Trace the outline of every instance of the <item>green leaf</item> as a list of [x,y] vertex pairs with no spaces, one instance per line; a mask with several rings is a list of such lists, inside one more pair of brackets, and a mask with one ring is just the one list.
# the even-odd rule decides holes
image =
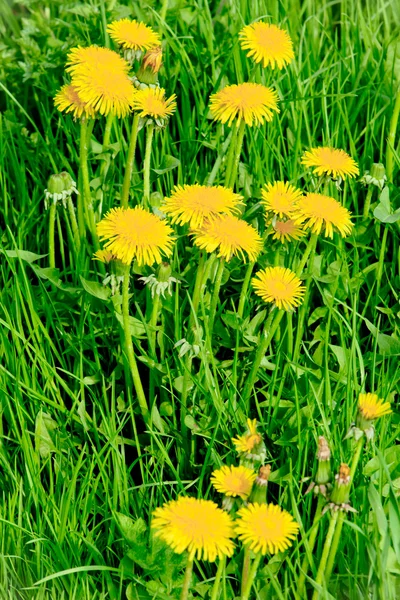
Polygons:
[[127,588],[126,593],[126,600],[150,600],[154,598],[153,594],[150,596],[144,587],[139,585],[135,583],[130,583]]
[[[132,337],[140,339],[147,337],[145,327],[141,320],[134,318],[136,317],[129,316],[129,326]],[[119,313],[115,313],[116,318],[123,328],[123,316]]]
[[139,518],[135,521],[129,517],[121,513],[117,512],[115,514],[117,523],[123,535],[128,542],[134,546],[140,542],[143,544],[143,537],[147,530],[147,526],[145,521],[143,519]]
[[378,347],[382,354],[387,354],[393,356],[400,355],[400,341],[398,338],[381,333],[378,333],[377,339]]
[[2,251],[7,257],[12,258],[19,258],[29,263],[31,263],[47,256],[47,254],[41,255],[33,253],[33,252],[22,250],[16,249],[18,250],[2,250]]
[[80,279],[83,287],[87,293],[101,300],[106,301],[108,300],[111,294],[111,290],[107,287],[105,287],[101,284],[95,281],[91,281],[87,280],[80,275]]
[[43,458],[48,456],[57,450],[52,438],[51,432],[57,429],[58,426],[51,416],[41,410],[36,417],[35,426],[35,448]]
[[162,162],[158,169],[153,169],[156,173],[160,175],[170,171],[176,168],[180,165],[180,160],[170,155],[164,155]]
[[389,191],[389,187],[387,186],[383,188],[383,189],[380,195],[379,202],[374,211],[374,215],[380,222],[385,223],[393,223],[400,220],[400,211],[399,209],[392,213],[390,202]]

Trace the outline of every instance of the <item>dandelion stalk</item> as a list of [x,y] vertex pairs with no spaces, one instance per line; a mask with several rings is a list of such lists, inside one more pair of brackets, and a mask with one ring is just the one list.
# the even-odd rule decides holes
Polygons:
[[71,224],[71,228],[73,236],[74,242],[77,252],[81,251],[80,250],[80,240],[79,229],[76,217],[75,210],[71,197],[69,196],[67,199],[67,209]]
[[189,591],[191,582],[193,567],[193,560],[192,560],[189,555],[185,571],[183,583],[180,598],[180,600],[187,600],[188,598]]
[[149,206],[150,192],[150,169],[151,159],[152,143],[154,131],[154,124],[147,125],[146,138],[146,142],[144,162],[144,168],[143,172],[144,186],[143,200],[145,208]]
[[83,211],[87,219],[90,232],[92,236],[93,244],[96,251],[101,248],[100,247],[96,231],[96,225],[95,216],[92,203],[89,178],[88,161],[88,119],[81,119],[80,142],[80,169],[82,178],[83,194]]
[[244,120],[242,120],[239,126],[237,136],[236,145],[233,164],[229,183],[229,187],[234,188],[236,180],[239,163],[241,153],[242,149],[245,130],[245,125],[246,125]]
[[129,290],[130,264],[125,269],[122,288],[122,309],[123,325],[127,358],[139,405],[142,415],[146,423],[149,421],[149,411],[140,376],[137,365],[133,346],[129,320]]
[[228,187],[231,177],[232,171],[232,167],[235,154],[237,139],[238,128],[233,126],[231,133],[229,148],[226,167],[225,176],[225,187]]
[[226,561],[226,557],[224,555],[223,558],[220,558],[216,575],[211,593],[210,600],[217,600],[219,591],[220,583],[223,572],[225,568]]
[[258,553],[253,561],[246,584],[243,591],[241,595],[241,600],[248,600],[253,583],[260,563],[262,557],[262,553]]
[[[328,558],[331,548],[336,525],[338,519],[339,511],[336,511],[332,514],[329,526],[324,545],[320,563],[315,582],[318,586],[322,585],[324,577],[326,571],[326,567]],[[320,595],[318,589],[315,589],[311,600],[318,600]]]
[[369,212],[372,196],[373,191],[373,187],[371,184],[368,189],[368,190],[365,201],[363,211],[363,217],[364,219],[368,218]]
[[309,551],[309,555],[307,553],[301,565],[301,573],[299,577],[297,586],[298,590],[298,596],[302,598],[304,590],[306,578],[307,573],[310,562],[308,556],[312,555],[315,545],[317,537],[319,530],[322,509],[326,501],[323,496],[319,493],[318,500],[316,510],[314,516],[310,537],[308,543]]
[[244,549],[243,565],[242,570],[241,593],[243,595],[246,588],[247,583],[249,576],[251,561],[250,550],[248,546],[245,546]]
[[246,270],[245,276],[243,282],[240,295],[237,314],[238,314],[239,318],[242,318],[248,289],[251,277],[255,262],[250,262]]
[[[115,116],[111,111],[107,116],[103,139],[102,148],[102,152],[104,153],[110,143],[112,127],[114,120]],[[103,159],[100,168],[100,177],[104,183],[105,174],[106,168],[109,164],[109,157],[107,157],[107,160]]]
[[129,193],[132,176],[138,132],[138,127],[140,118],[139,113],[136,113],[133,119],[127,157],[124,177],[122,190],[121,197],[121,206],[127,209],[129,201]]
[[152,300],[153,302],[152,307],[152,311],[150,321],[150,338],[149,343],[151,351],[155,360],[156,360],[157,356],[156,351],[156,328],[158,319],[160,302],[160,295],[156,292]]
[[222,279],[225,266],[225,260],[222,258],[220,258],[215,280],[213,293],[211,301],[208,324],[210,336],[212,334],[216,310],[218,302]]
[[57,207],[56,202],[51,202],[49,210],[49,264],[50,268],[55,268],[55,229],[56,211]]

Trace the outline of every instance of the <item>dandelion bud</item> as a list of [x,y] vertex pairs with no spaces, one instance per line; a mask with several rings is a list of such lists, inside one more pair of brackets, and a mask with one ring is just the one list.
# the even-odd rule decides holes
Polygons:
[[172,269],[169,263],[165,262],[162,262],[159,266],[157,273],[157,278],[159,282],[168,282],[170,278],[172,273]]
[[374,163],[372,166],[370,171],[366,171],[360,181],[366,185],[373,185],[377,186],[381,191],[384,186],[387,179],[384,165],[381,163]]
[[158,73],[161,67],[162,63],[162,50],[160,46],[158,46],[147,51],[143,59],[142,66],[143,68],[152,70],[153,73]]
[[350,468],[347,464],[343,463],[340,466],[338,474],[335,475],[335,482],[334,487],[332,491],[331,498],[331,503],[332,503],[340,508],[348,503],[350,490]]
[[161,47],[156,47],[147,51],[144,57],[141,65],[133,79],[133,84],[139,89],[144,89],[147,87],[154,87],[158,86],[158,72],[162,63],[162,52]]
[[65,205],[66,199],[71,196],[73,192],[78,193],[76,186],[76,183],[67,172],[62,172],[60,173],[51,175],[48,181],[48,185],[45,191],[45,205],[47,209],[47,201],[51,199],[54,204],[60,201]]
[[323,436],[319,436],[318,441],[318,447],[316,457],[318,462],[317,471],[315,478],[315,481],[311,482],[311,483],[306,491],[306,494],[313,490],[315,495],[321,494],[326,497],[328,491],[331,486],[330,482],[331,480],[331,468],[330,464],[331,452],[327,441]]
[[250,498],[250,502],[255,503],[261,504],[266,503],[267,499],[266,499],[268,483],[271,471],[271,465],[266,465],[260,467],[258,474],[254,482],[253,489]]

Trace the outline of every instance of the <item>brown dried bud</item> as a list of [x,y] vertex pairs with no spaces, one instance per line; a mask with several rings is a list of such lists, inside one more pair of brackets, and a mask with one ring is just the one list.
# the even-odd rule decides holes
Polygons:
[[317,460],[322,461],[326,461],[330,460],[331,456],[331,452],[327,441],[323,436],[319,436],[318,441]]

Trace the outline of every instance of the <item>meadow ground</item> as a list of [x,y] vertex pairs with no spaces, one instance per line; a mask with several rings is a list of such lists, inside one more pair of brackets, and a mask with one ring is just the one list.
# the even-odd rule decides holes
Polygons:
[[[256,598],[260,600],[314,598],[395,600],[400,597],[400,457],[398,398],[400,371],[399,137],[397,123],[400,110],[400,5],[382,0],[283,0],[279,3],[262,0],[166,0],[159,2],[0,0],[0,600],[62,600],[173,599],[181,596],[188,553],[177,554],[148,531],[154,509],[182,495],[222,502],[209,477],[223,465],[270,466],[267,501],[288,510],[300,527],[284,552],[268,552],[255,572],[259,554],[247,551],[236,537],[233,557],[210,562],[195,558],[189,596],[207,599]],[[176,94],[176,107],[162,129],[145,122],[138,135],[129,192],[130,207],[141,203],[158,217],[164,217],[162,201],[180,184],[226,185],[244,198],[237,215],[262,236],[263,249],[222,259],[206,239],[206,252],[198,248],[200,233],[191,234],[187,225],[172,224],[175,240],[168,267],[133,264],[129,280],[125,266],[91,260],[97,243],[94,227],[122,198],[133,116],[78,120],[54,107],[54,95],[70,78],[64,68],[70,48],[94,44],[118,50],[105,27],[120,18],[138,19],[160,33],[163,53],[159,80],[168,97]],[[288,181],[304,192],[324,192],[350,211],[353,227],[326,238],[326,219],[318,235],[307,230],[304,214],[298,223],[305,228],[303,237],[283,243],[272,237],[280,217],[267,212],[261,189],[275,181]],[[214,119],[208,99],[226,86],[250,81],[277,91],[279,110],[269,121],[238,128]],[[238,33],[258,18],[289,31],[295,57],[280,69],[256,64],[241,47]],[[351,465],[351,493],[330,497],[335,505],[350,503],[357,512],[329,510],[320,516],[326,498],[305,491],[318,474],[316,454],[318,437],[324,436],[331,450],[332,484],[342,462]],[[257,296],[250,278],[269,266],[291,268],[302,280],[294,312]],[[317,176],[301,159],[305,151],[323,146],[345,150],[358,165],[359,175],[339,181]],[[376,420],[374,437],[368,442],[359,416],[361,441],[345,436],[356,419],[359,394],[372,392],[391,404],[392,412]],[[49,176],[64,171],[77,181],[79,192],[77,230],[71,201],[44,204]],[[145,232],[155,247],[165,233],[158,221]],[[218,529],[217,521],[196,526],[205,537]],[[246,419],[257,419],[257,432],[251,441]],[[279,535],[265,529],[262,521],[254,536]],[[250,559],[255,576],[253,588],[245,565]],[[164,296],[150,283],[168,283]],[[248,459],[242,444],[258,452]]]

